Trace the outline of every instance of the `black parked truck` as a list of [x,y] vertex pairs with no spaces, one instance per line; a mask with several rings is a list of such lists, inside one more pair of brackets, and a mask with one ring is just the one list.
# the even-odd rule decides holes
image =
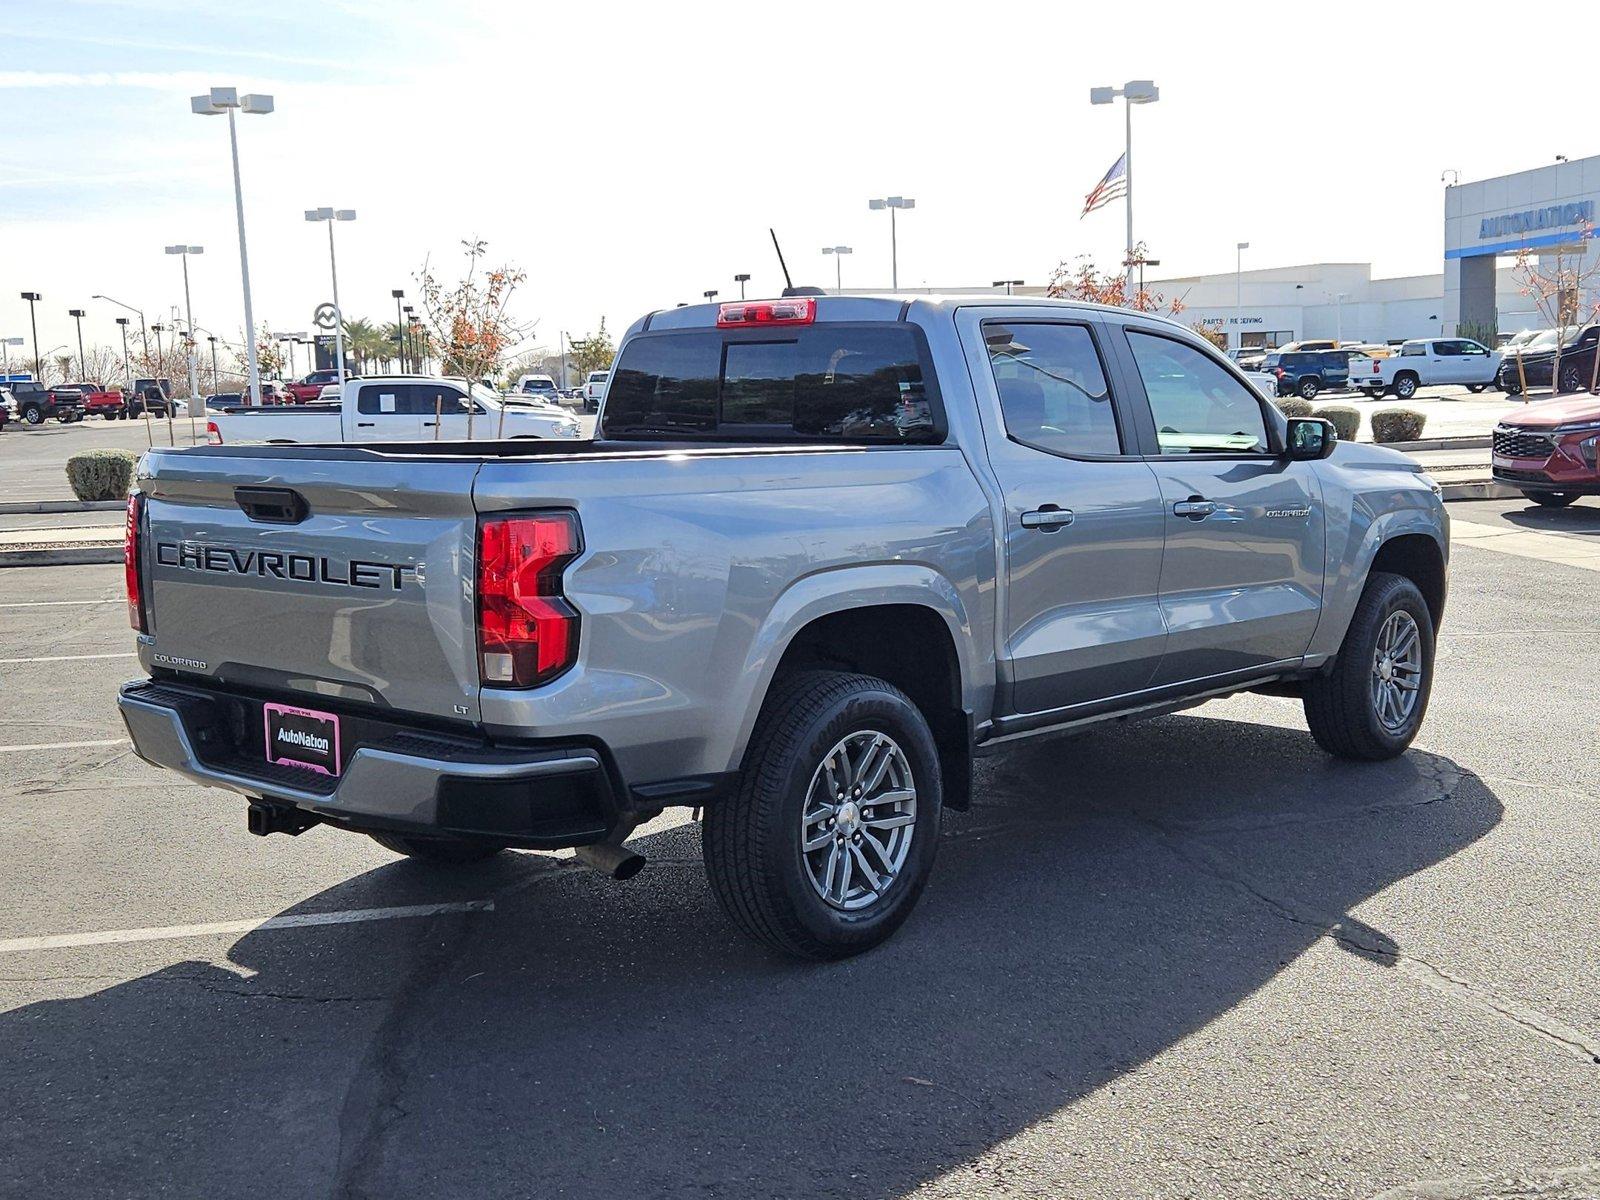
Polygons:
[[10,389],[17,408],[18,419],[25,424],[37,425],[54,418],[64,424],[82,420],[84,415],[84,399],[80,389],[65,387],[49,387],[36,381],[12,382]]

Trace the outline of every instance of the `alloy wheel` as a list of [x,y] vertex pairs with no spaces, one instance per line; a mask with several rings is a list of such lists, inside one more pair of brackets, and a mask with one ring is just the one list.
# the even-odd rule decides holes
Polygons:
[[836,743],[814,771],[802,811],[801,850],[808,877],[817,894],[833,908],[856,912],[876,904],[890,891],[906,864],[916,827],[916,788],[908,757],[891,736],[877,730],[861,730],[848,735]]
[[1398,733],[1406,728],[1417,706],[1423,670],[1420,632],[1414,617],[1408,611],[1400,610],[1390,614],[1381,627],[1374,652],[1371,688],[1372,704],[1380,722],[1389,732]]

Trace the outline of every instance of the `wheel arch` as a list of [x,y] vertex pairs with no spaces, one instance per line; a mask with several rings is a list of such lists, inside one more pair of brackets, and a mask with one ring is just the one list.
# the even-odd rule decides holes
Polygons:
[[1445,556],[1433,536],[1422,533],[1403,533],[1386,539],[1379,545],[1367,572],[1368,579],[1374,571],[1399,575],[1411,580],[1421,592],[1436,630],[1441,622],[1448,590]]

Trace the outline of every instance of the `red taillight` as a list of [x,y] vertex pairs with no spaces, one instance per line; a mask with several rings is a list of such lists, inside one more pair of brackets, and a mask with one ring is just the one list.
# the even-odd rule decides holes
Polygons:
[[581,550],[580,528],[575,513],[556,512],[537,515],[486,519],[480,523],[478,545],[478,644],[481,682],[488,686],[527,688],[546,682],[569,668],[577,658],[579,615],[562,595],[562,570]]
[[211,445],[219,445],[223,444],[223,440],[217,425],[214,420],[208,420],[206,430],[207,442]]
[[1284,369],[1280,367],[1273,369],[1273,374],[1280,380],[1284,377],[1285,373]]
[[739,328],[757,325],[793,325],[814,323],[816,313],[815,298],[791,298],[780,300],[724,303],[719,307],[717,328]]
[[136,492],[130,495],[128,500],[124,550],[125,584],[130,626],[140,633],[146,632],[139,565],[139,542],[143,500],[142,495]]

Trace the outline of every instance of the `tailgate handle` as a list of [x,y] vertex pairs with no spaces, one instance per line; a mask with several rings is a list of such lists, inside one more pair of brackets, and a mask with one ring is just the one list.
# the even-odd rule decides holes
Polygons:
[[292,489],[264,487],[238,487],[233,491],[236,501],[243,512],[253,521],[278,524],[297,524],[305,520],[310,514],[309,506],[303,497]]

